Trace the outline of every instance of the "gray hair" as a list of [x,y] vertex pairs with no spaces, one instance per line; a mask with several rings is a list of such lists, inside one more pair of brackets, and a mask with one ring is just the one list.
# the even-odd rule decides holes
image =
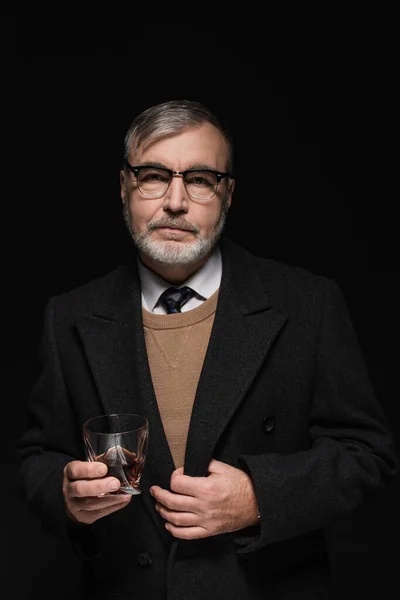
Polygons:
[[200,102],[187,100],[173,100],[153,106],[145,110],[134,119],[125,137],[125,151],[124,156],[127,161],[131,150],[135,152],[142,146],[146,147],[150,142],[167,135],[178,133],[189,128],[196,128],[207,122],[217,128],[224,137],[227,147],[228,172],[232,173],[233,163],[233,143],[231,135],[226,126],[222,124],[214,113]]

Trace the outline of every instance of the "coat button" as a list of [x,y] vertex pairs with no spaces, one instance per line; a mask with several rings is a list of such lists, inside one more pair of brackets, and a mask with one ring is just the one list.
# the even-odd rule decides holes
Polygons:
[[270,433],[274,430],[275,426],[275,418],[272,416],[268,416],[263,419],[262,426],[262,430],[266,433]]
[[152,560],[151,556],[147,553],[143,552],[145,553],[139,553],[137,557],[139,565],[144,566],[142,567],[147,567],[152,565]]

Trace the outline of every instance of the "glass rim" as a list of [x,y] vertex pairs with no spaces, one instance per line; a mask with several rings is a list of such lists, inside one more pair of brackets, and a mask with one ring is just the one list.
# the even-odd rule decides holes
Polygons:
[[[83,423],[82,428],[83,432],[89,431],[97,435],[122,435],[127,433],[131,433],[143,429],[148,428],[149,424],[149,421],[145,416],[134,413],[107,413],[109,414],[99,415],[88,419]],[[89,424],[96,421],[98,422],[102,419],[110,418],[108,417],[133,417],[138,418],[145,422],[139,426],[132,429],[128,429],[124,431],[113,432],[103,433],[105,432],[94,431],[90,429]]]

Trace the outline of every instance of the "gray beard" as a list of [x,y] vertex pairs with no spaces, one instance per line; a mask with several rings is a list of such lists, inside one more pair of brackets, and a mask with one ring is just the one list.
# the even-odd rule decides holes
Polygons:
[[212,233],[206,238],[201,236],[198,227],[191,224],[189,225],[193,230],[194,241],[190,243],[183,243],[173,240],[168,240],[164,242],[154,242],[151,238],[151,232],[158,227],[162,226],[166,227],[168,226],[187,227],[188,223],[180,217],[174,219],[170,217],[165,217],[149,222],[146,232],[137,232],[132,229],[128,205],[125,201],[123,204],[123,217],[129,233],[137,249],[155,262],[168,266],[184,267],[195,263],[203,259],[209,255],[218,242],[225,226],[226,218],[229,206],[224,199],[220,217]]

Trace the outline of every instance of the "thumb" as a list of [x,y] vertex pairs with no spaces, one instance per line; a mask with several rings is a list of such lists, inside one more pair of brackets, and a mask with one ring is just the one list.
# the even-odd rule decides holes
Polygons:
[[225,463],[214,459],[212,459],[209,464],[208,469],[209,474],[215,473],[216,474],[223,473],[230,466]]
[[178,468],[173,471],[172,476],[177,475],[179,475],[184,474],[184,470],[183,466]]

